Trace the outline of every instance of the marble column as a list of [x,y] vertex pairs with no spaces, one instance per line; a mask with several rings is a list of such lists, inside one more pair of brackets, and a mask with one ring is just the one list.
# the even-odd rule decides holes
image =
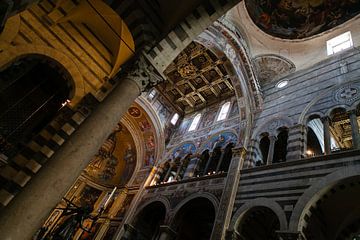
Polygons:
[[240,177],[240,169],[242,168],[244,160],[246,154],[246,150],[242,147],[236,147],[232,149],[233,154],[228,173],[227,174],[226,180],[222,195],[220,201],[211,237],[210,240],[215,240],[224,239],[226,232],[225,230],[229,227],[235,200],[236,193],[238,189],[239,185]]
[[182,179],[186,179],[190,178],[195,177],[197,176],[194,176],[194,174],[198,166],[200,160],[198,156],[192,158],[191,159],[186,169],[184,174],[184,178]]
[[168,226],[165,225],[161,225],[160,228],[160,232],[158,240],[171,240],[175,239],[176,236],[176,232]]
[[144,90],[162,80],[146,62],[144,57],[140,57],[137,62],[133,63],[134,68],[127,75],[120,79],[117,85],[104,101],[99,104],[99,105],[88,118],[71,137],[53,156],[40,170],[20,193],[16,197],[2,212],[0,216],[0,239],[5,240],[31,239],[32,235],[41,227],[52,209],[56,206],[87,165],[119,121],[128,108],[140,94]]
[[219,171],[224,158],[225,153],[225,149],[221,149],[221,155],[216,168],[216,173],[220,172]]
[[273,160],[274,153],[275,143],[277,139],[276,136],[269,136],[269,141],[270,141],[268,154],[267,159],[267,165],[271,165]]
[[327,117],[323,117],[321,120],[323,124],[324,138],[324,147],[325,151],[324,154],[326,155],[331,154],[331,148],[330,131],[330,119]]
[[356,110],[353,110],[349,112],[349,116],[351,125],[352,135],[353,148],[355,149],[359,149],[360,145],[359,127],[358,123],[357,118]]

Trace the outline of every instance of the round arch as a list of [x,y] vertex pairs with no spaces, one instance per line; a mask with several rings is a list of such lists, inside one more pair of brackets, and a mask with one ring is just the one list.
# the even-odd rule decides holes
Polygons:
[[74,61],[70,58],[56,49],[44,46],[31,44],[24,44],[16,47],[10,46],[4,49],[4,50],[0,56],[0,70],[6,67],[16,60],[29,55],[38,55],[47,57],[52,60],[56,62],[60,65],[68,72],[72,79],[73,89],[72,97],[70,105],[75,106],[82,98],[85,94],[85,86],[83,77],[81,73],[77,67]]
[[286,230],[288,225],[285,213],[284,212],[280,205],[276,202],[270,199],[266,198],[257,198],[255,199],[247,202],[238,209],[235,213],[230,223],[229,229],[231,230],[236,229],[245,213],[251,209],[255,207],[264,207],[268,208],[274,212],[278,218],[280,222],[280,230]]
[[208,200],[212,203],[215,210],[215,212],[217,212],[219,204],[219,202],[218,200],[213,194],[205,192],[199,192],[191,195],[186,198],[178,204],[177,205],[172,211],[172,216],[173,216],[170,222],[173,222],[175,217],[179,212],[183,206],[184,206],[192,200],[200,198],[204,198]]
[[133,217],[129,222],[134,222],[135,219],[138,214],[148,206],[154,203],[159,202],[164,205],[166,212],[166,214],[167,216],[170,211],[170,203],[168,199],[166,197],[162,196],[155,196],[157,197],[150,199],[152,200],[147,201],[144,203],[139,205],[138,209],[134,212]]
[[330,174],[326,176],[306,190],[300,198],[295,206],[289,221],[289,230],[294,232],[301,231],[301,227],[304,220],[303,218],[307,211],[317,200],[319,196],[330,188],[337,183],[342,180],[360,175],[360,166],[346,166],[341,169]]

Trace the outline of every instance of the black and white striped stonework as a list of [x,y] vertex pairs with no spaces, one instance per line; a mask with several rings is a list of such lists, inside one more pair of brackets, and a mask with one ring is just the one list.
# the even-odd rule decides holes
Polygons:
[[93,96],[89,94],[82,101],[75,110],[65,107],[61,111],[57,117],[53,120],[36,136],[28,143],[26,147],[13,158],[9,160],[7,165],[0,169],[0,211],[12,200],[41,168],[55,153],[70,137],[89,115],[98,102]]

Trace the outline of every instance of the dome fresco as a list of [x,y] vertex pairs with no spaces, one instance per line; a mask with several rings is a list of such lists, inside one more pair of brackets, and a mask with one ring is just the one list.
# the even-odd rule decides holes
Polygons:
[[300,39],[312,36],[333,28],[347,21],[360,13],[360,0],[283,0],[245,0],[247,10],[251,18],[256,25],[265,32],[273,36],[288,39]]

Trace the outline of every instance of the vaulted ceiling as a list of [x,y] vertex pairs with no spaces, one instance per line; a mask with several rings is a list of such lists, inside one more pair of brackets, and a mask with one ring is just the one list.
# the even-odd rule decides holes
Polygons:
[[234,89],[227,71],[224,65],[228,59],[224,56],[219,58],[212,52],[196,42],[189,43],[189,45],[168,67],[164,72],[168,80],[158,86],[158,90],[180,111],[184,113],[188,113],[199,109],[216,102],[234,95]]

